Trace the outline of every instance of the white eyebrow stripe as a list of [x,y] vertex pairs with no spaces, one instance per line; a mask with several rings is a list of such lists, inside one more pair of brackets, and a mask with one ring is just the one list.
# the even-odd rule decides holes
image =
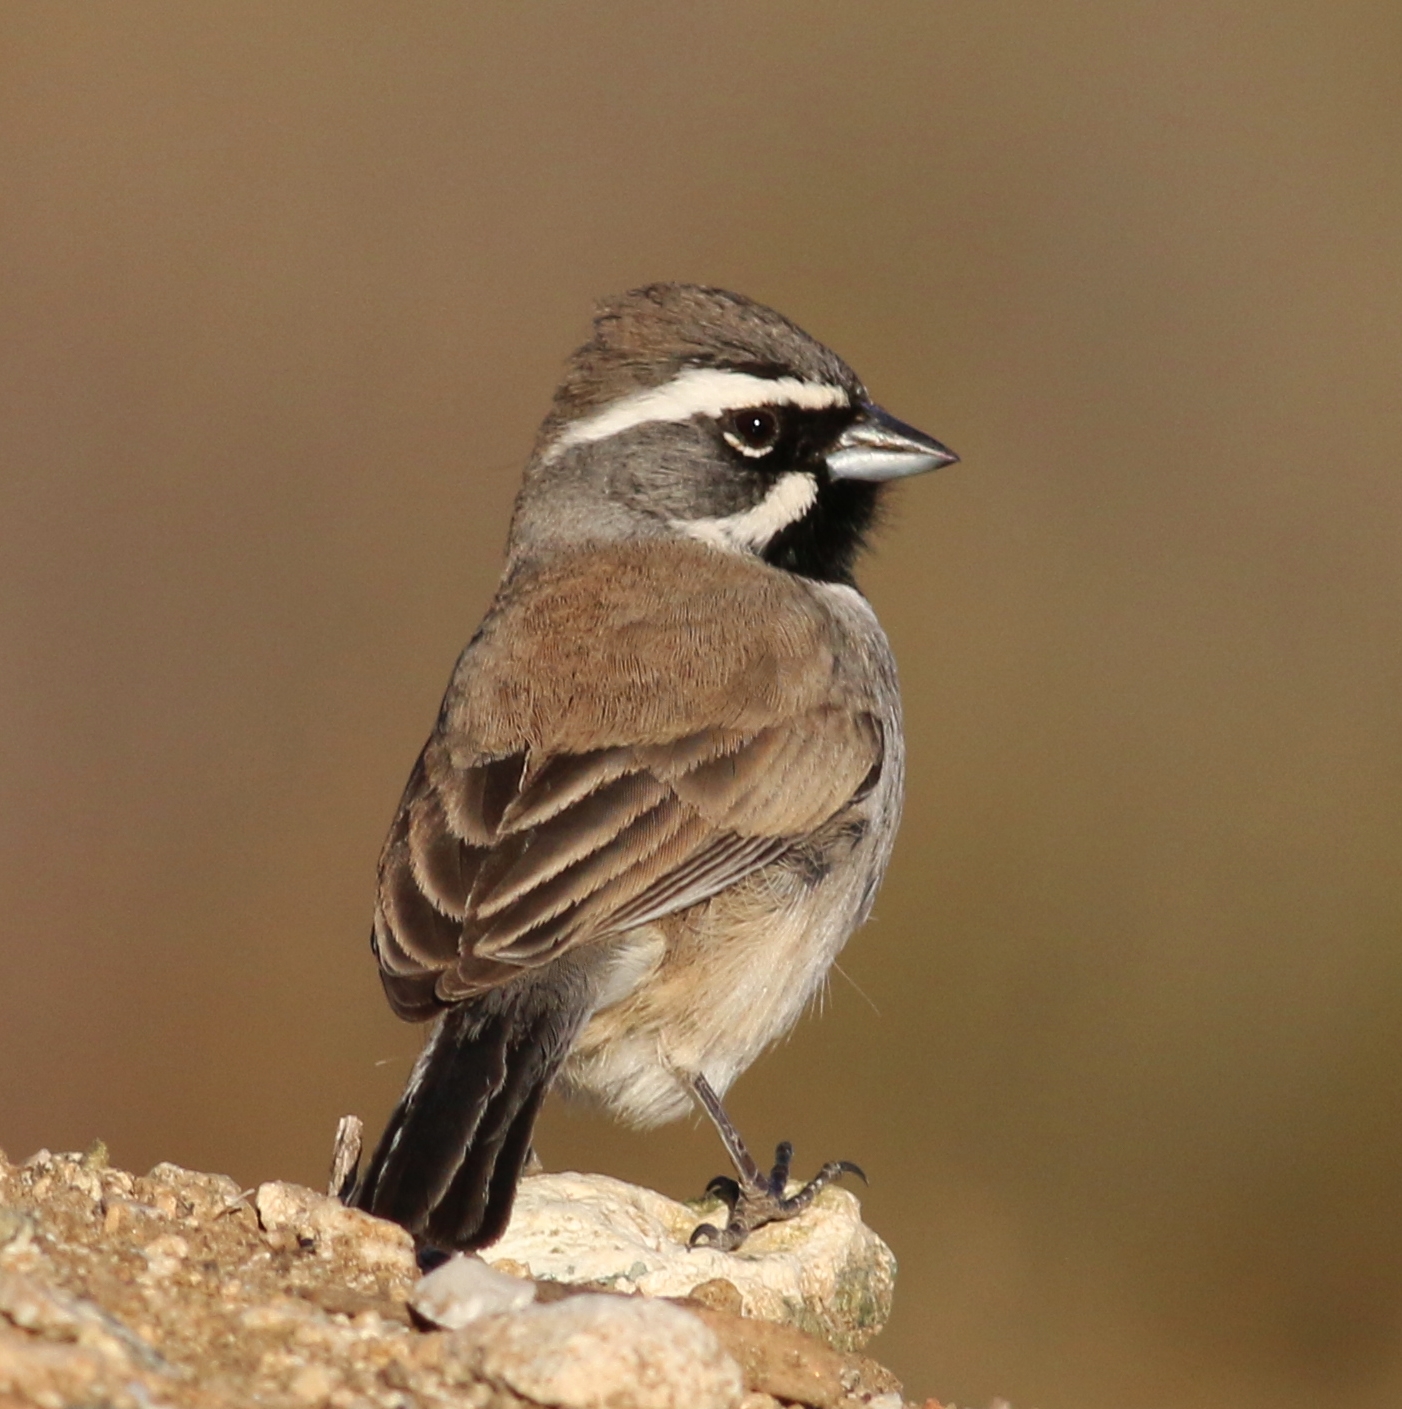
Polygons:
[[763,500],[747,510],[723,517],[671,521],[674,528],[696,539],[730,551],[757,551],[767,546],[778,533],[804,516],[816,501],[819,492],[813,474],[795,471],[783,475],[776,481]]
[[693,368],[682,372],[665,385],[631,394],[615,404],[565,429],[549,448],[544,458],[551,461],[569,447],[600,441],[647,423],[683,422],[699,414],[715,417],[727,411],[767,405],[791,405],[815,410],[850,406],[849,396],[841,387],[789,377],[771,379],[719,368]]

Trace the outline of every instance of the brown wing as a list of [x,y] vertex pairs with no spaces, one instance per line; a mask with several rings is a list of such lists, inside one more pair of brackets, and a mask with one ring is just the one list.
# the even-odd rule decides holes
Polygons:
[[[682,553],[614,554],[603,564],[587,559],[561,578],[516,591],[509,609],[490,621],[465,655],[436,730],[415,767],[382,857],[374,940],[391,1002],[403,1017],[426,1017],[443,1004],[483,990],[572,946],[697,904],[772,861],[844,807],[881,766],[881,725],[862,702],[835,698],[833,651],[823,616],[780,574],[750,568],[707,549]],[[741,580],[747,611],[735,613],[736,571],[759,576]]]

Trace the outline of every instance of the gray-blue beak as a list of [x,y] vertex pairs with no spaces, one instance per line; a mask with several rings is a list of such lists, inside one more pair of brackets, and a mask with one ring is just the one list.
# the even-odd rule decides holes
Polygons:
[[917,474],[957,462],[959,457],[939,442],[895,418],[878,406],[867,404],[826,455],[826,463],[832,478],[877,482]]

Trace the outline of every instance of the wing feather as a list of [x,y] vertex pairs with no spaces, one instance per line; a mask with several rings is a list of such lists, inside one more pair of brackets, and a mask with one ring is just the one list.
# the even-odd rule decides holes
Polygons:
[[435,791],[426,788],[410,801],[407,808],[407,850],[415,881],[437,910],[459,921],[464,918],[471,886],[486,854],[482,848],[469,847],[450,827],[441,798]]
[[624,775],[637,769],[637,762],[632,751],[625,748],[590,750],[585,753],[549,755],[529,772],[528,785],[520,790],[503,815],[502,824],[508,830],[518,832],[541,824]]
[[618,835],[560,873],[535,886],[512,905],[492,916],[473,944],[476,952],[493,957],[522,959],[541,952],[545,923],[571,912],[571,928],[577,928],[585,914],[598,913],[600,892],[629,897],[671,866],[678,838],[683,837],[682,856],[704,838],[706,826],[684,809],[664,802],[631,822]]
[[655,882],[632,900],[620,906],[610,918],[611,924],[620,929],[646,924],[699,903],[780,857],[793,847],[791,838],[741,837],[729,835],[718,838],[706,849]]
[[479,876],[471,898],[474,917],[486,922],[566,871],[576,875],[588,860],[599,857],[640,818],[652,818],[667,796],[667,788],[647,773],[634,772],[613,780],[537,826],[513,832],[501,838]]

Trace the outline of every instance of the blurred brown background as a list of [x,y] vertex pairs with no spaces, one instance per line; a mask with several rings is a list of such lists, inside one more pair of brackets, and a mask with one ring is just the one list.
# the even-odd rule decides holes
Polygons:
[[[383,1117],[418,1042],[385,1009],[366,945],[374,856],[449,671],[492,591],[518,467],[595,296],[664,276],[724,283],[776,305],[847,356],[889,408],[956,446],[964,464],[907,487],[864,578],[903,663],[912,760],[906,828],[876,919],[849,947],[826,1010],[740,1083],[732,1109],[757,1146],[789,1135],[805,1168],[834,1155],[860,1159],[873,1177],[866,1210],[903,1260],[896,1321],[877,1349],[917,1391],[978,1406],[1001,1394],[1023,1409],[1402,1403],[1402,570],[1402,10],[1384,0],[699,5],[47,4],[0,8],[0,1142],[13,1156],[105,1138],[128,1167],[159,1160],[320,1183],[337,1114]],[[718,1142],[700,1125],[639,1136],[556,1111],[541,1138],[546,1163],[601,1168],[688,1195],[722,1166]]]

